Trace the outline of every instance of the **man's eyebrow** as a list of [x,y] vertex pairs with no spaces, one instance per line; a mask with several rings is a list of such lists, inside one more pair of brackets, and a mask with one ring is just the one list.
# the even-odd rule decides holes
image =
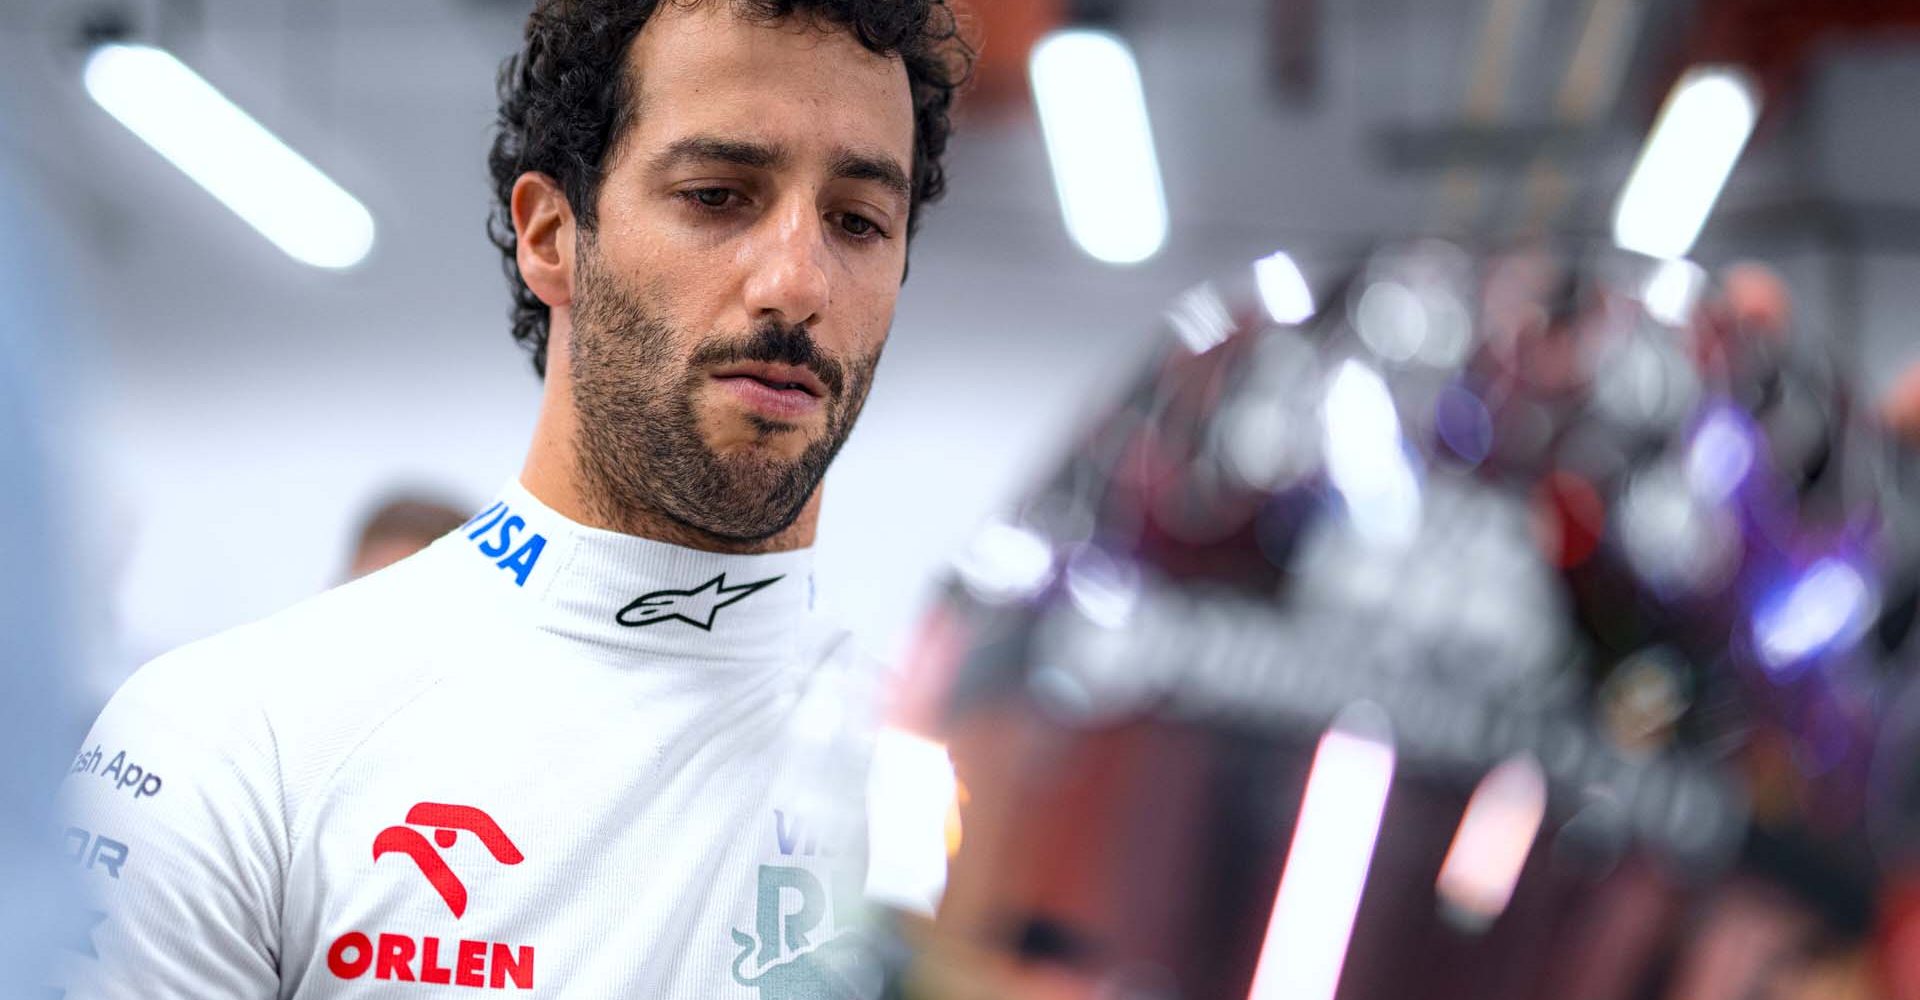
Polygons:
[[860,153],[848,150],[836,155],[829,169],[830,175],[836,178],[870,181],[879,183],[898,195],[904,201],[911,201],[912,185],[905,170],[892,157]]
[[663,171],[685,162],[717,162],[757,169],[775,169],[785,164],[788,158],[785,152],[774,146],[753,141],[728,139],[710,136],[695,136],[676,141],[655,157],[653,166],[656,171]]
[[[653,168],[657,171],[665,171],[686,162],[717,162],[754,169],[769,170],[782,168],[790,162],[789,154],[778,146],[750,140],[730,139],[713,136],[692,136],[675,141],[653,159]],[[907,173],[891,156],[842,149],[833,158],[828,173],[835,178],[877,182],[907,201],[911,201],[912,185]]]

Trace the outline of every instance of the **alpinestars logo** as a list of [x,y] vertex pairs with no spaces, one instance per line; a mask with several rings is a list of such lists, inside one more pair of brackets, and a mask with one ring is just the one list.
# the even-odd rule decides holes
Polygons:
[[678,620],[711,632],[718,611],[737,603],[784,578],[778,576],[765,580],[728,587],[723,573],[692,590],[660,590],[639,597],[622,609],[616,616],[617,623],[629,627],[643,627],[671,620]]
[[474,807],[423,802],[415,805],[407,812],[406,823],[435,829],[432,844],[419,832],[407,826],[395,825],[382,830],[375,838],[372,849],[374,861],[389,853],[401,853],[411,858],[458,919],[465,914],[468,898],[467,889],[434,847],[451,848],[457,841],[459,831],[465,830],[475,834],[496,860],[508,865],[518,865],[525,857],[488,814]]

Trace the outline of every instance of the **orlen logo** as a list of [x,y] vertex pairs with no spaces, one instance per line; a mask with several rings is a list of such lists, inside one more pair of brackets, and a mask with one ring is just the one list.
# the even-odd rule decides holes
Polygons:
[[[406,823],[434,828],[434,842],[441,848],[452,848],[461,829],[475,834],[496,860],[508,865],[517,865],[525,858],[504,832],[488,814],[474,807],[423,802],[415,805],[407,812]],[[398,852],[411,857],[457,918],[464,916],[468,898],[467,889],[422,833],[403,825],[394,825],[380,832],[374,840],[372,851],[376,862],[385,854]]]
[[[442,941],[439,937],[350,931],[335,939],[327,954],[328,970],[341,979],[356,979],[371,971],[376,979],[471,987],[532,989],[534,979],[535,948],[461,939],[451,949],[452,965],[442,965]],[[423,802],[410,808],[404,825],[389,826],[375,837],[372,850],[374,861],[392,852],[410,857],[458,920],[467,909],[468,890],[438,851],[456,845],[461,831],[472,833],[498,862],[517,866],[525,857],[488,813],[470,806]],[[431,828],[432,842],[413,826]]]

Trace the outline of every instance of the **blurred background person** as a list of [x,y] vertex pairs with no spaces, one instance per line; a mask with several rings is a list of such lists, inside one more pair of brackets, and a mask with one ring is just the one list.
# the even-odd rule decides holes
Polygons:
[[432,494],[402,490],[383,499],[366,515],[358,532],[346,573],[347,579],[355,579],[390,565],[417,552],[466,521],[470,513]]

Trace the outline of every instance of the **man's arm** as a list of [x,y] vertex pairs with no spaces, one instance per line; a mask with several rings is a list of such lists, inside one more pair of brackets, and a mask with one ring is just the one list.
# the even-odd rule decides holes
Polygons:
[[137,673],[107,705],[74,759],[62,790],[63,846],[85,888],[86,912],[61,957],[62,983],[70,1000],[137,998],[144,1000],[264,1000],[278,995],[277,944],[285,839],[278,763],[271,729],[257,708],[235,692],[234,676],[202,644],[159,659]]

